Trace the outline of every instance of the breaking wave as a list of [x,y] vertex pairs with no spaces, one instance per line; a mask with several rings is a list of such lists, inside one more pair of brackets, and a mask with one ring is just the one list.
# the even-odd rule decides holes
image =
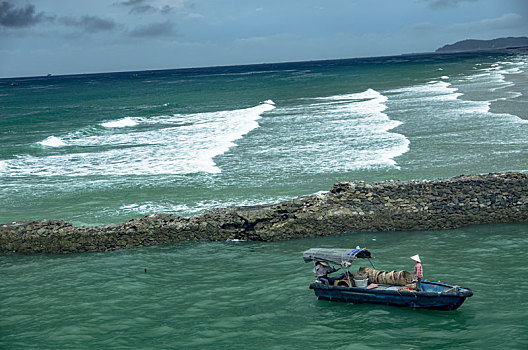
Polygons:
[[[256,106],[242,109],[183,115],[160,116],[133,119],[129,117],[100,124],[107,128],[104,132],[88,134],[78,131],[64,136],[68,141],[68,146],[75,146],[75,153],[53,154],[42,156],[23,155],[17,158],[1,161],[0,174],[7,176],[25,176],[29,175],[44,176],[131,175],[184,174],[200,172],[211,173],[220,173],[221,169],[216,166],[213,158],[226,152],[236,145],[235,142],[251,131],[259,127],[258,121],[264,113],[275,108],[274,102],[269,100]],[[67,145],[61,138],[51,136],[40,143],[45,146],[58,147]],[[141,123],[148,124],[147,131],[133,129],[129,132],[113,131],[113,129],[136,125]]]
[[[297,105],[278,108],[273,114],[281,117],[272,119],[281,131],[280,143],[275,140],[262,140],[263,148],[259,152],[272,159],[281,159],[280,168],[293,173],[298,169],[311,173],[328,173],[375,168],[398,168],[395,158],[409,150],[409,141],[404,135],[390,131],[402,123],[391,119],[385,113],[387,97],[373,89],[368,89],[363,92],[305,99],[300,99]],[[276,164],[262,164],[266,168],[277,168]],[[275,147],[268,147],[271,143]]]
[[66,143],[60,138],[54,136],[50,136],[44,140],[37,143],[43,146],[50,147],[61,147],[66,146]]
[[106,128],[117,128],[128,127],[138,125],[138,122],[130,117],[126,117],[118,120],[102,123],[101,125]]

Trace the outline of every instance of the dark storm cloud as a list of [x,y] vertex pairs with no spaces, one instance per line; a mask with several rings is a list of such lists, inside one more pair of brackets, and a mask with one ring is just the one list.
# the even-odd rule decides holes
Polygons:
[[164,14],[171,12],[175,8],[169,5],[165,5],[160,7],[155,7],[149,4],[148,5],[148,0],[130,0],[117,3],[115,4],[130,7],[129,14],[142,14],[150,12],[160,12]]
[[168,5],[165,5],[159,8],[154,7],[150,5],[144,5],[140,6],[132,7],[129,13],[134,14],[140,14],[150,12],[160,12],[164,14],[171,12],[174,8]]
[[140,6],[136,6],[130,9],[129,13],[134,14],[141,14],[156,10],[155,9],[155,8],[149,5],[144,5]]
[[51,17],[47,16],[42,12],[36,13],[35,6],[31,4],[18,8],[10,2],[4,1],[0,3],[0,26],[9,27],[19,28],[24,27],[28,27],[33,25],[44,20],[51,20]]
[[151,37],[160,36],[173,35],[175,34],[174,27],[173,23],[167,21],[159,23],[152,23],[144,26],[140,26],[129,32],[130,36],[141,37]]
[[118,4],[126,6],[136,6],[142,4],[146,2],[146,0],[127,0],[129,1],[125,1],[118,3]]
[[78,27],[82,29],[87,32],[93,32],[113,30],[116,26],[116,23],[114,21],[94,16],[90,16],[86,15],[79,18],[75,18],[67,17],[61,18],[60,22],[65,25],[74,27]]
[[174,8],[174,7],[167,5],[165,5],[159,9],[161,13],[167,14],[167,13],[171,12]]
[[423,0],[426,1],[431,7],[436,8],[444,8],[455,7],[459,4],[463,2],[473,2],[478,0]]
[[147,4],[147,0],[127,0],[129,1],[124,1],[116,3],[114,3],[114,5],[130,7],[131,8],[129,12],[129,13],[134,14],[141,14],[156,10],[153,6]]

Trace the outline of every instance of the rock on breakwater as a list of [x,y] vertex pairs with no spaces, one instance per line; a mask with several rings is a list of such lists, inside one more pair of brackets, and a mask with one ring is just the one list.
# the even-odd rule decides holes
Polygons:
[[119,225],[86,226],[78,227],[64,221],[48,220],[14,222],[0,225],[0,252],[49,253],[63,253],[111,250],[188,241],[221,241],[230,239],[268,241],[338,234],[349,231],[433,230],[455,228],[471,224],[494,223],[528,222],[528,174],[518,173],[498,173],[496,174],[462,176],[432,181],[389,181],[374,183],[358,181],[337,183],[327,193],[301,197],[288,201],[269,205],[213,209],[191,217],[183,217],[170,214],[155,214],[129,220]]

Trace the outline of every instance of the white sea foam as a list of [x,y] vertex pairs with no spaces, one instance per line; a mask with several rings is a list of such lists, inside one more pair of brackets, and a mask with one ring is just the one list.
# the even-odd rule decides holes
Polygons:
[[138,125],[138,122],[134,119],[130,117],[126,117],[121,119],[102,123],[101,125],[106,128],[120,128],[134,126]]
[[506,74],[516,74],[524,72],[519,68],[517,67],[512,67],[514,68],[505,69],[504,72]]
[[153,202],[135,203],[123,205],[118,209],[121,211],[127,213],[132,213],[144,215],[163,212],[164,213],[170,213],[180,215],[191,215],[215,208],[223,208],[231,206],[245,206],[262,205],[290,200],[293,198],[291,197],[278,196],[280,197],[256,198],[251,199],[245,198],[233,198],[229,201],[209,200],[205,200],[190,204],[186,204],[166,202]]
[[43,146],[50,147],[61,147],[66,146],[66,144],[62,139],[55,136],[50,136],[44,140],[37,143]]
[[473,92],[483,96],[488,95],[490,99],[483,101],[463,101],[467,107],[465,110],[469,113],[473,113],[497,120],[498,117],[504,122],[519,124],[527,124],[528,121],[511,114],[503,113],[490,113],[490,106],[492,102],[503,100],[514,99],[523,95],[517,91],[512,91],[508,88],[516,84],[506,80],[506,75],[514,75],[523,73],[528,67],[528,61],[519,60],[511,62],[499,62],[492,64],[490,68],[486,68],[482,69],[477,73],[459,81],[461,86],[465,86]]
[[[496,65],[493,70],[486,69],[477,71],[473,76],[458,78],[451,83],[434,81],[384,92],[389,96],[388,110],[389,116],[397,118],[402,115],[409,116],[418,116],[417,120],[427,121],[422,128],[417,123],[414,127],[415,138],[427,137],[427,143],[439,149],[451,150],[450,144],[463,144],[467,142],[474,145],[481,143],[486,145],[503,144],[511,135],[512,130],[522,130],[528,122],[514,115],[501,113],[492,113],[489,108],[492,102],[505,96],[512,96],[512,92],[506,91],[490,91],[504,86],[503,65]],[[468,96],[464,95],[460,90],[467,91]]]
[[281,115],[280,122],[284,131],[273,147],[267,146],[257,153],[265,154],[272,159],[282,159],[280,166],[286,171],[295,171],[301,167],[304,172],[315,173],[349,171],[360,169],[399,167],[394,159],[409,150],[409,140],[403,135],[389,131],[402,123],[391,119],[385,113],[387,97],[372,88],[361,92],[308,99],[300,99],[298,105],[278,109],[274,114]]
[[515,75],[523,73],[528,67],[528,63],[521,60],[513,62],[499,62],[493,64],[488,68],[479,69],[476,74],[470,75],[463,80],[470,81],[472,90],[477,91],[489,92],[493,93],[493,97],[489,101],[491,102],[501,100],[512,99],[520,96],[518,92],[508,90],[508,88],[516,85],[512,82],[505,79],[507,75]]
[[[24,156],[6,161],[4,169],[0,170],[2,175],[14,176],[36,175],[41,176],[132,175],[171,174],[182,174],[199,172],[214,173],[222,172],[214,162],[213,158],[226,152],[242,137],[259,126],[258,121],[264,113],[275,108],[272,100],[256,106],[242,109],[185,115],[161,116],[142,119],[142,123],[152,126],[146,130],[133,130],[127,133],[113,132],[111,127],[103,133],[86,135],[82,132],[74,132],[66,136],[69,144],[80,148],[90,146],[86,152],[44,156],[40,157]],[[98,151],[94,152],[95,147]]]
[[386,101],[386,97],[381,94],[377,91],[370,88],[365,91],[357,93],[337,95],[332,96],[315,98],[315,100],[338,101],[345,101],[349,100],[356,101],[378,99],[382,99],[381,103],[382,102]]
[[458,92],[457,88],[453,87],[451,83],[440,81],[431,81],[427,83],[398,89],[388,90],[387,92],[392,94],[396,93],[400,95],[400,98],[407,99],[411,101],[418,98],[418,99],[432,101],[444,101],[455,100],[464,94]]
[[469,76],[464,79],[468,80],[473,80],[477,78],[489,76],[492,74],[488,72],[489,73],[484,73],[476,74]]
[[488,113],[490,109],[490,104],[492,104],[488,101],[461,101],[461,105],[465,108],[460,108],[460,114],[475,115],[482,115]]

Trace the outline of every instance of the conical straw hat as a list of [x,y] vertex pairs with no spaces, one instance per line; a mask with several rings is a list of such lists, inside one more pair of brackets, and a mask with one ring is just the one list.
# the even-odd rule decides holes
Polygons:
[[419,255],[418,254],[411,257],[410,258],[415,261],[421,263],[421,261]]

